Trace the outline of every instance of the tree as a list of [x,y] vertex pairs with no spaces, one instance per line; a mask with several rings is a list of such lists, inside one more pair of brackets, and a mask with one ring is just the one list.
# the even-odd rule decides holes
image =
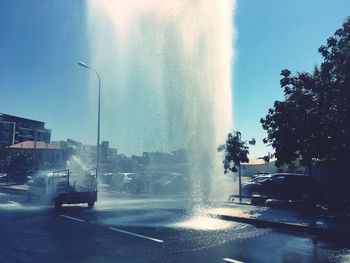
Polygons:
[[9,156],[8,149],[2,146],[0,146],[0,172],[5,172],[7,171],[7,167],[9,163],[10,159]]
[[265,163],[269,163],[270,161],[270,156],[268,155],[264,156],[263,155],[263,159]]
[[338,29],[332,37],[328,39],[326,46],[321,46],[319,50],[324,60],[320,67],[316,67],[312,73],[303,72],[292,75],[290,71],[286,69],[281,72],[282,78],[280,82],[281,86],[284,90],[284,100],[275,102],[273,108],[270,108],[266,117],[261,119],[262,126],[267,132],[268,136],[264,139],[264,143],[270,143],[275,150],[275,155],[277,159],[276,165],[280,166],[291,163],[299,158],[302,164],[310,166],[313,160],[325,160],[335,162],[346,160],[350,153],[350,17],[344,23],[341,29]]
[[330,161],[337,162],[342,162],[347,161],[350,153],[350,16],[344,23],[342,27],[336,31],[334,35],[328,39],[326,45],[320,46],[319,51],[324,59],[316,75],[318,84],[315,88],[318,95],[319,107],[320,115],[322,116],[321,121],[325,136],[322,139],[321,143],[327,147],[322,147],[323,151],[323,158]]
[[7,168],[7,172],[9,176],[13,180],[21,182],[25,182],[27,180],[27,176],[32,174],[33,171],[37,170],[39,166],[38,163],[37,159],[35,155],[30,153],[17,153],[11,157]]
[[[224,151],[224,158],[223,162],[224,166],[224,173],[226,173],[230,171],[233,172],[237,172],[237,167],[243,162],[249,162],[248,153],[249,155],[249,148],[246,141],[241,141],[241,133],[238,131],[234,131],[231,133],[229,133],[225,144],[221,145],[219,145],[218,150],[219,152]],[[255,139],[253,138],[252,140],[248,142],[250,144],[254,145],[255,143]]]
[[279,167],[278,172],[287,173],[299,173],[299,174],[303,173],[304,169],[304,167],[300,164],[300,160],[297,159],[288,164],[282,165],[284,166]]
[[[239,180],[239,195],[240,203],[242,200],[241,174],[240,165],[243,162],[249,162],[248,153],[249,155],[249,147],[247,146],[247,142],[241,140],[241,133],[238,131],[234,131],[231,133],[229,133],[225,144],[218,147],[218,151],[225,151],[224,156],[225,156],[223,161],[224,167],[224,171],[225,175],[228,171],[237,172],[237,167],[239,168],[238,172]],[[256,142],[253,137],[248,143],[254,146]]]
[[290,163],[301,155],[305,164],[310,163],[312,159],[317,152],[312,146],[314,141],[317,137],[318,129],[316,128],[318,121],[318,117],[315,111],[315,104],[314,95],[312,88],[315,84],[312,74],[305,73],[299,73],[294,77],[289,70],[284,70],[280,73],[283,77],[280,82],[285,94],[285,101],[276,101],[273,108],[269,109],[268,114],[265,119],[261,119],[262,126],[268,132],[268,137],[264,139],[264,143],[270,143],[275,150],[275,156],[277,159],[277,166]]

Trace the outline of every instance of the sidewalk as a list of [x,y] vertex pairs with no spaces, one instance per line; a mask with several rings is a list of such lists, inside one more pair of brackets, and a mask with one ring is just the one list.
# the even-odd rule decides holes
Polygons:
[[259,227],[267,227],[299,232],[321,236],[327,238],[345,239],[350,240],[350,216],[338,216],[334,217],[326,216],[317,216],[313,218],[304,214],[301,212],[289,209],[283,209],[258,206],[227,203],[223,203],[209,210],[208,215],[225,220],[233,221],[255,225]]
[[28,189],[28,184],[11,183],[0,183],[0,190],[6,190],[19,192],[25,194]]

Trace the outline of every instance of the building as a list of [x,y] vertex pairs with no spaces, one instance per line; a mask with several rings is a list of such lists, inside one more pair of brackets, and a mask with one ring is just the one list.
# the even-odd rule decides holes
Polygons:
[[102,141],[101,145],[100,146],[100,159],[103,160],[108,160],[110,155],[109,152],[110,148],[109,147],[109,141]]
[[248,163],[242,163],[241,166],[241,174],[244,176],[251,176],[255,174],[262,173],[275,173],[279,170],[278,169],[275,165],[276,163],[276,159],[273,159],[266,163],[263,159],[255,159],[257,160],[252,160]]
[[50,143],[56,147],[63,149],[66,155],[66,161],[70,160],[73,155],[78,156],[80,160],[89,165],[93,162],[95,166],[96,160],[96,146],[85,145],[80,142],[70,139],[65,140],[67,141],[53,141]]
[[55,145],[40,141],[24,141],[26,142],[21,142],[13,145],[7,146],[10,155],[20,154],[24,154],[29,153],[35,155],[40,167],[43,168],[65,168],[67,159],[66,158],[65,150]]
[[[96,167],[96,154],[97,152],[96,145],[86,145],[80,142],[70,139],[65,140],[67,141],[52,141],[51,144],[59,148],[63,149],[67,157],[66,159],[69,160],[74,155],[78,157],[86,166],[91,167]],[[110,148],[109,141],[102,141],[100,145],[100,167],[101,171],[115,171],[110,167],[113,167],[112,162],[112,158],[115,158],[117,156],[118,150],[114,148]]]
[[188,174],[189,169],[186,150],[181,149],[171,152],[173,153],[153,152],[144,152],[143,157],[145,165],[143,170],[145,174],[159,174],[157,175],[173,173],[184,174]]
[[0,114],[0,146],[8,146],[16,144],[27,141],[39,141],[44,142],[48,144],[50,143],[51,134],[51,130],[45,128],[45,123],[40,121],[33,120],[1,113]]
[[0,122],[0,146],[6,146],[14,144],[15,140],[15,126],[16,128],[15,122],[1,121]]

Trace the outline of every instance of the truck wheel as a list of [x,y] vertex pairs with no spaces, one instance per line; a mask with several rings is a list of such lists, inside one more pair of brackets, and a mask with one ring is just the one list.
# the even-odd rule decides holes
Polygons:
[[93,201],[89,201],[88,204],[88,208],[90,209],[94,207],[95,202]]

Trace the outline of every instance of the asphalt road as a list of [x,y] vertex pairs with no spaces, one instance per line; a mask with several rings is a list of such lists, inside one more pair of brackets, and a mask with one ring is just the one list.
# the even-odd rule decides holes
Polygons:
[[245,224],[225,221],[205,216],[205,208],[198,208],[195,204],[169,197],[155,198],[144,197],[132,198],[125,196],[107,198],[107,193],[101,196],[95,208],[90,210],[84,205],[63,207],[61,211],[56,211],[50,206],[31,204],[27,203],[24,196],[6,193],[0,193],[0,262],[134,262],[270,262],[350,262],[350,249],[348,244],[319,240],[312,236],[269,229],[264,229]]

